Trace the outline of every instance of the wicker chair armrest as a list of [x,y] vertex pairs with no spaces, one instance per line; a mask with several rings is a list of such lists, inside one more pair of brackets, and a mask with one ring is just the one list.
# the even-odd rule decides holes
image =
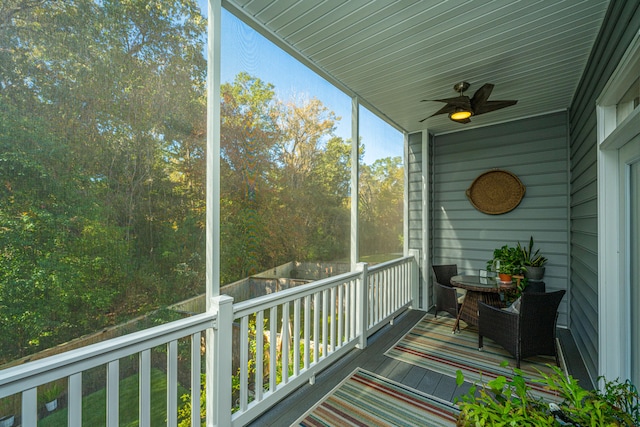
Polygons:
[[478,303],[479,314],[479,318],[484,320],[490,323],[517,323],[519,317],[518,313],[510,312],[498,307],[495,307],[486,303],[480,300]]
[[480,337],[484,336],[493,340],[504,347],[514,355],[518,340],[519,315],[516,313],[512,313],[496,307],[494,307],[483,302],[478,302],[479,314],[479,319],[478,328]]

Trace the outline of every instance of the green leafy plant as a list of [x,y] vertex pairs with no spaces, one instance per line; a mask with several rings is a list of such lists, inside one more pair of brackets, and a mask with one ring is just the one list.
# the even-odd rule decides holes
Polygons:
[[517,248],[505,245],[500,248],[496,248],[493,252],[493,258],[487,262],[487,270],[511,275],[520,273],[522,269],[521,257]]
[[40,396],[40,400],[43,404],[46,403],[51,402],[58,398],[62,392],[62,387],[56,383],[52,383],[43,389]]
[[[191,395],[188,393],[184,393],[180,398],[182,402],[182,406],[178,410],[179,427],[191,427],[191,418],[193,406],[191,400]],[[205,426],[206,416],[206,374],[200,374],[200,401],[198,406],[200,414],[201,425]]]
[[517,247],[518,253],[520,257],[521,263],[526,269],[527,266],[538,267],[542,267],[547,262],[547,258],[541,255],[540,254],[540,249],[538,249],[533,253],[534,241],[531,235],[529,242],[528,247],[522,246],[518,241]]
[[[551,366],[554,372],[550,374],[539,372],[542,378],[534,382],[545,384],[545,388],[558,394],[558,402],[546,401],[542,398],[532,396],[520,369],[513,369],[514,376],[510,379],[500,376],[480,386],[474,384],[467,393],[456,400],[461,410],[457,422],[457,426],[555,426],[566,425],[593,426],[640,426],[640,411],[638,391],[630,382],[607,381],[602,378],[604,385],[602,391],[587,390],[578,385],[577,381],[571,376],[566,377],[558,367]],[[464,378],[461,371],[457,371],[457,386],[462,385]],[[503,362],[501,366],[506,366],[508,362]]]
[[606,381],[603,376],[598,379],[604,382],[603,390],[597,394],[610,405],[609,408],[613,408],[615,412],[610,415],[618,417],[619,415],[626,424],[632,423],[636,426],[640,426],[640,402],[639,393],[636,387],[628,380],[624,382],[614,381]]

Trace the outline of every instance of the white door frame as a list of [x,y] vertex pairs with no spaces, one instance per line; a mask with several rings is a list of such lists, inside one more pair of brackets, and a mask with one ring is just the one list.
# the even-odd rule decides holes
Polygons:
[[621,207],[625,201],[620,195],[620,168],[625,167],[619,163],[619,149],[640,133],[640,109],[637,109],[620,124],[616,122],[616,104],[623,94],[640,73],[640,32],[633,40],[623,58],[597,100],[598,144],[598,296],[599,376],[605,376],[608,380],[630,378],[630,314],[628,286],[628,262],[625,258],[624,211]]
[[[625,288],[621,290],[625,298],[623,310],[625,316],[624,323],[625,342],[627,346],[624,361],[624,371],[626,375],[621,379],[629,379],[635,384],[640,384],[638,380],[640,374],[637,363],[640,350],[637,345],[640,340],[637,330],[638,324],[633,325],[638,318],[638,312],[640,308],[634,288],[639,283],[637,275],[638,266],[631,263],[637,263],[638,257],[637,248],[639,236],[637,230],[633,229],[638,223],[637,212],[633,213],[633,203],[637,206],[639,194],[632,181],[635,179],[637,184],[638,177],[632,174],[632,170],[635,166],[636,171],[640,164],[640,113],[634,125],[637,131],[636,135],[619,150],[619,169],[621,212],[621,259],[623,266],[623,279],[621,283]],[[636,248],[634,254],[633,244]]]

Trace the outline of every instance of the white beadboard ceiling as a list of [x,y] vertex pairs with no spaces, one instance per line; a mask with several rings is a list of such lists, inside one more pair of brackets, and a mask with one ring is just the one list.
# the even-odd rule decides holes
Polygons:
[[[421,0],[375,1],[353,0],[224,0],[223,6],[352,96],[357,95],[362,103],[402,130],[410,132],[426,129],[435,134],[463,130],[568,109],[608,7],[609,1],[595,0],[499,0],[443,1]],[[472,84],[464,94],[470,96],[485,83],[493,83],[495,87],[489,100],[519,100],[515,106],[473,117],[468,124],[453,123],[443,114],[419,122],[445,105],[438,102],[420,102],[424,99],[450,98],[457,96],[452,86],[460,80]]]

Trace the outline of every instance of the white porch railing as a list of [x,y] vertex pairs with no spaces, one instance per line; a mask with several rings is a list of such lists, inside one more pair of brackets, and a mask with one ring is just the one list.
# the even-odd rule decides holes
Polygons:
[[[368,336],[389,322],[400,312],[418,301],[418,270],[415,257],[409,256],[368,268],[366,264],[359,264],[355,271],[233,305],[227,296],[217,297],[210,312],[0,371],[0,399],[21,393],[21,426],[36,426],[38,419],[38,389],[52,381],[65,380],[67,384],[68,426],[82,425],[82,376],[90,369],[106,367],[106,410],[108,426],[117,426],[119,413],[120,359],[133,356],[137,358],[139,374],[139,426],[149,426],[151,417],[151,388],[152,350],[161,347],[166,354],[167,394],[166,398],[167,426],[176,426],[178,422],[178,374],[179,344],[189,343],[191,402],[200,402],[200,377],[203,355],[213,381],[207,381],[207,425],[244,425],[257,417],[306,381],[313,382],[316,374],[355,347],[365,347]],[[201,423],[199,410],[192,412],[191,425],[196,427]],[[206,332],[207,354],[202,354],[202,334]],[[237,377],[232,389],[230,378],[232,374]]]

